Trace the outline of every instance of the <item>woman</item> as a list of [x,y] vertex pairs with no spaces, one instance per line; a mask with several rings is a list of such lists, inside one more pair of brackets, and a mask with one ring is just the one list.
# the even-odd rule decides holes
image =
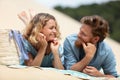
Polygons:
[[[60,55],[60,43],[58,39],[60,39],[60,35],[59,28],[56,21],[55,17],[47,13],[39,13],[35,15],[29,23],[28,22],[27,24],[28,20],[26,16],[27,16],[24,11],[23,13],[22,13],[18,15],[19,17],[27,26],[24,33],[23,32],[24,42],[24,46],[26,50],[28,53],[29,59],[24,61],[26,65],[30,66],[34,66],[49,67],[53,67],[59,69],[64,69],[63,65],[62,64],[61,59],[64,59],[62,55]],[[26,17],[26,22],[25,20]],[[23,15],[24,14],[26,15]]]

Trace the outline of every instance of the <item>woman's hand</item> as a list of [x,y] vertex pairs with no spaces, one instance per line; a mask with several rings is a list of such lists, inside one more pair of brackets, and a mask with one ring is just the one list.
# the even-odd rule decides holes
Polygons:
[[42,50],[46,50],[48,44],[46,40],[46,36],[44,34],[40,33],[37,35],[37,41],[38,41],[37,45],[38,49]]
[[52,43],[51,41],[50,47],[52,51],[54,57],[53,62],[53,67],[59,69],[64,69],[64,67],[63,66],[60,58],[58,48],[59,50],[60,43],[56,37],[53,41]]
[[35,57],[31,62],[29,60],[30,64],[30,65],[35,66],[40,66],[44,57],[45,53],[46,53],[46,49],[48,44],[46,40],[46,36],[44,34],[40,33],[36,36],[37,43],[36,41],[36,46],[35,46],[38,51],[36,56]]
[[56,37],[53,41],[52,43],[51,41],[50,47],[53,53],[53,54],[58,53],[58,49],[60,45],[60,43]]

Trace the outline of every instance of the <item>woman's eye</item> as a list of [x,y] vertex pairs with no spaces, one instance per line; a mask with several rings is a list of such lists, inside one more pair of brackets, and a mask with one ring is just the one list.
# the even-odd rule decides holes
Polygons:
[[57,29],[53,26],[51,27],[49,28],[51,29],[55,29],[53,28]]

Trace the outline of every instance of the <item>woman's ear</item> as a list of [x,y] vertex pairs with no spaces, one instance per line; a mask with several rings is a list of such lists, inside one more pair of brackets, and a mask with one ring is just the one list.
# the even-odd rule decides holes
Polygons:
[[100,37],[98,36],[97,36],[93,38],[93,43],[95,44],[99,41]]

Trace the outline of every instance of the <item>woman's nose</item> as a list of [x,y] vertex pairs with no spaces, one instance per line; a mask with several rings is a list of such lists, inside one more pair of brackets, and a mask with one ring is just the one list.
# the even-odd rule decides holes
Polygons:
[[56,33],[58,31],[56,29],[52,29],[54,30],[52,31]]

